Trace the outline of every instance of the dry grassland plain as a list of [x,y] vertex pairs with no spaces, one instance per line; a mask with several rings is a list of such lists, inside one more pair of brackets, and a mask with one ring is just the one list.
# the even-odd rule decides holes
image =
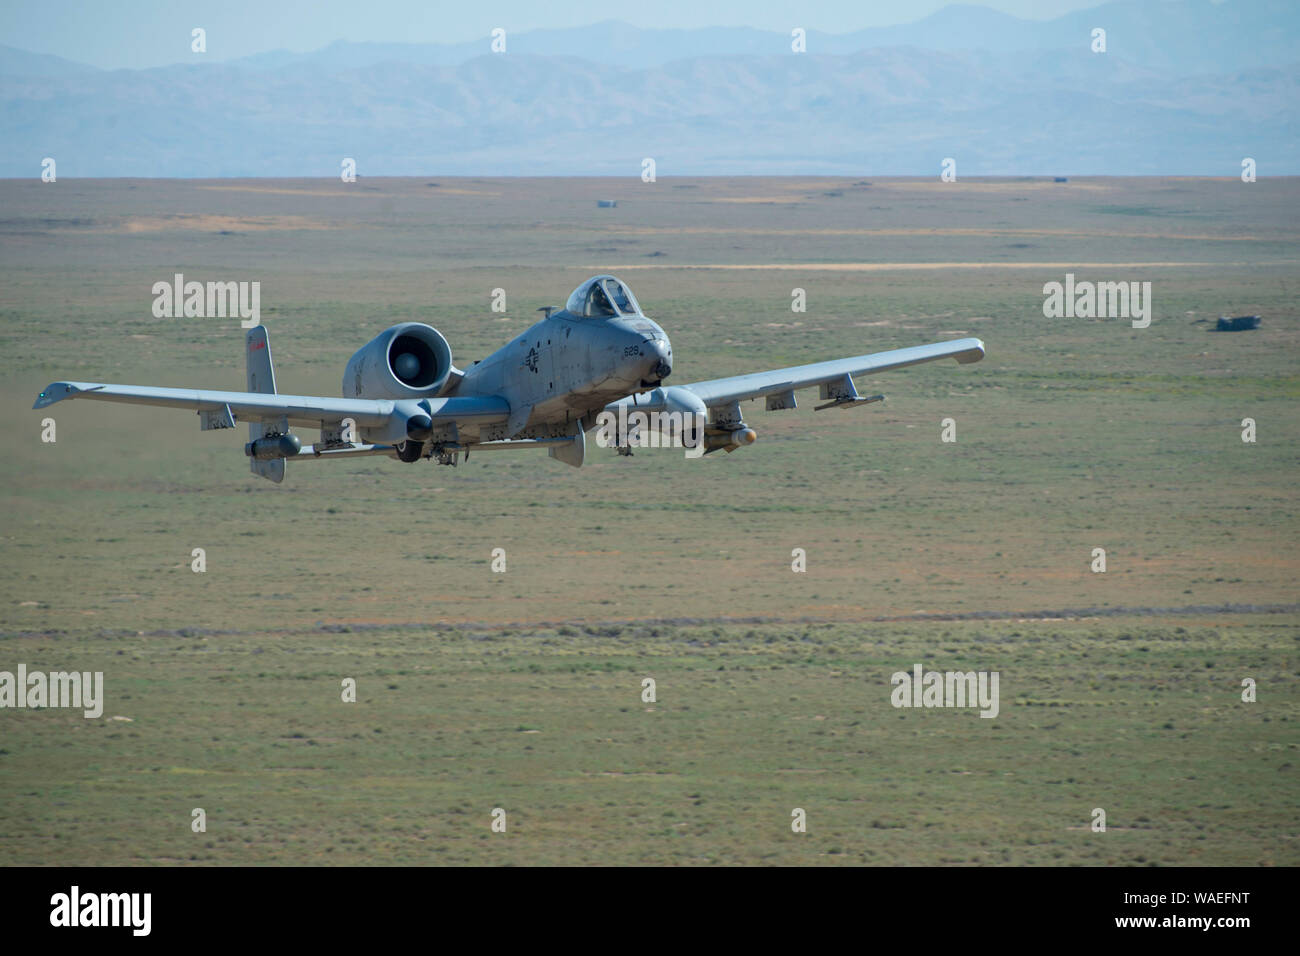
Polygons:
[[[1297,495],[1300,179],[879,180],[870,178],[431,179],[0,182],[0,339],[5,517],[0,598],[0,668],[103,670],[107,705],[98,720],[65,710],[0,710],[0,864],[486,863],[1298,864]],[[250,475],[239,431],[202,433],[192,413],[73,402],[31,412],[36,393],[54,379],[243,389],[242,329],[231,319],[155,319],[150,288],[161,279],[258,280],[281,392],[336,395],[347,356],[386,326],[414,319],[441,329],[461,366],[490,354],[591,273],[619,274],[673,339],[676,383],[972,335],[987,343],[982,364],[931,364],[858,381],[886,403],[814,413],[814,392],[794,412],[745,407],[757,444],[692,462],[673,451],[593,452],[581,471],[529,452],[473,455],[457,469],[379,459],[290,464],[280,487]],[[891,707],[890,674],[912,667],[1000,672],[1001,713]],[[1043,317],[1044,282],[1151,281],[1153,323]],[[1263,316],[1256,332],[1212,332],[1221,314]],[[792,808],[808,811],[808,833],[791,833]],[[492,808],[507,810],[507,833],[490,832]],[[40,441],[44,415],[57,419],[57,442]],[[508,572],[491,572],[491,549],[506,549]],[[807,574],[791,573],[793,548],[807,551]],[[340,701],[342,679],[357,680],[357,703]],[[206,809],[207,833],[191,832],[192,808]],[[1095,807],[1107,809],[1107,833],[1089,829]],[[807,290],[807,312],[790,311],[793,288]],[[1245,677],[1258,681],[1258,702],[1240,700]],[[942,419],[955,419],[957,442],[940,442]],[[641,701],[642,678],[657,680],[657,701]],[[206,550],[207,572],[191,572],[192,549]],[[1090,571],[1096,547],[1107,550],[1107,573]],[[494,288],[507,291],[505,314],[489,309]],[[1242,419],[1256,420],[1257,442],[1242,442]]]

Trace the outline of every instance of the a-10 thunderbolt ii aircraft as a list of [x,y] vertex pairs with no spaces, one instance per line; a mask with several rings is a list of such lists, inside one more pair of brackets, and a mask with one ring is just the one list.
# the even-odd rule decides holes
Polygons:
[[[742,419],[740,402],[764,397],[767,410],[796,408],[795,391],[817,385],[823,403],[817,409],[854,407],[884,398],[858,395],[853,378],[948,357],[967,364],[984,358],[983,342],[967,338],[681,385],[664,385],[674,362],[669,338],[660,326],[646,317],[626,284],[611,275],[598,275],[577,286],[562,309],[545,308],[546,317],[486,358],[463,370],[455,368],[446,338],[431,326],[410,321],[386,329],[355,353],[346,365],[340,398],[278,394],[266,329],[257,325],[246,333],[247,392],[57,381],[41,392],[33,408],[42,409],[68,398],[196,409],[202,430],[233,428],[238,419],[250,422],[250,440],[244,447],[254,473],[279,483],[284,477],[286,460],[310,460],[379,454],[412,463],[424,457],[454,465],[462,451],[546,447],[552,457],[577,468],[586,459],[586,433],[630,409],[692,424],[682,428],[683,445],[730,451],[754,442],[757,434]],[[320,429],[320,441],[307,446],[291,431],[294,425]],[[630,452],[628,435],[616,434],[614,444],[624,455]]]

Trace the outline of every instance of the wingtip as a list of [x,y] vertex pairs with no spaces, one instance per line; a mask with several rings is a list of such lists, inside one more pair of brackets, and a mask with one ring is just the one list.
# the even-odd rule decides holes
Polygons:
[[75,383],[69,382],[54,382],[47,386],[38,396],[32,409],[41,409],[68,398],[74,397],[80,393],[100,390],[106,387],[101,384]]
[[45,408],[67,397],[70,392],[70,387],[67,383],[56,382],[50,384],[40,392],[33,406],[33,410]]
[[957,361],[962,364],[967,364],[981,361],[985,356],[985,346],[982,340],[978,338],[969,338],[970,346],[966,349],[956,355]]

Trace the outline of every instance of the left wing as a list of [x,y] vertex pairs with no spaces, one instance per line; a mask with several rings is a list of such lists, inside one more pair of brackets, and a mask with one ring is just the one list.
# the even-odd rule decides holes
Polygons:
[[675,425],[670,422],[668,428],[683,428],[683,436],[695,434],[695,426],[685,423],[705,421],[703,440],[704,454],[721,449],[731,452],[756,440],[756,432],[744,423],[739,402],[764,397],[768,410],[797,408],[795,391],[819,385],[822,404],[814,407],[818,410],[833,407],[851,407],[884,399],[882,395],[863,397],[858,394],[852,378],[950,357],[963,364],[980,361],[984,356],[984,345],[979,338],[966,338],[799,366],[680,385],[662,386],[650,392],[632,396],[608,405],[604,411],[619,415],[619,443],[627,441],[623,416],[632,412],[667,412],[671,417],[682,416]]
[[844,384],[844,380],[858,376],[891,370],[945,358],[953,358],[962,365],[979,361],[984,357],[984,345],[979,338],[967,338],[950,342],[929,344],[769,371],[760,372],[682,385],[698,396],[707,408],[716,408],[744,400],[778,395],[817,385],[826,386]]
[[853,382],[855,376],[877,373],[946,358],[965,364],[980,361],[984,356],[984,343],[976,337],[910,347],[871,354],[681,385],[668,386],[611,404],[608,409],[616,412],[620,405],[630,405],[648,411],[715,412],[712,416],[722,427],[739,423],[738,402],[765,397],[769,409],[795,408],[795,390],[820,386],[821,398],[828,401],[828,405],[858,405],[875,399],[859,397]]

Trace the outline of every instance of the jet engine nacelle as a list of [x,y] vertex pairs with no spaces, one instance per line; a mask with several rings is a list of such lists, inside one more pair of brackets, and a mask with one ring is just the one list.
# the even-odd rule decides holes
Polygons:
[[452,353],[446,339],[434,328],[423,323],[407,322],[385,330],[356,352],[347,363],[342,384],[343,396],[347,398],[387,399],[436,398],[447,383],[453,369]]

